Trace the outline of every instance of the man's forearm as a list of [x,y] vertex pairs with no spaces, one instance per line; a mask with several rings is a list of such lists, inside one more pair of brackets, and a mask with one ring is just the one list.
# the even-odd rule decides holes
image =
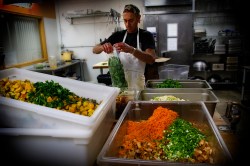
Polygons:
[[103,50],[102,46],[103,45],[99,44],[95,46],[94,46],[92,50],[92,52],[96,54],[100,54]]
[[130,51],[131,54],[142,61],[146,63],[150,64],[154,63],[156,58],[155,51],[151,49],[147,49],[146,51],[142,51],[135,48],[133,48],[132,51]]

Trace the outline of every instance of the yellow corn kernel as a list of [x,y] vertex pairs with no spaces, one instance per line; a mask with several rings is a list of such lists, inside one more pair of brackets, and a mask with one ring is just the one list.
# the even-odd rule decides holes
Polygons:
[[95,105],[94,107],[94,104],[91,102],[90,101],[88,105],[89,109],[94,109]]
[[20,85],[18,88],[13,91],[17,93],[18,93],[22,91],[23,89]]
[[49,102],[49,103],[53,101],[53,100],[50,96],[47,98],[47,102]]
[[71,107],[76,108],[77,106],[77,104],[71,104]]
[[15,88],[15,89],[20,87],[20,83],[17,83],[15,84],[11,87]]
[[32,87],[30,83],[26,83],[25,85],[25,89],[28,93],[29,92],[32,90]]
[[80,108],[82,104],[81,100],[80,102],[79,100],[77,103],[77,108]]
[[84,101],[83,106],[86,107],[88,106],[88,101]]
[[22,94],[21,92],[20,99],[21,99],[25,100],[27,95],[26,94]]
[[79,110],[81,111],[79,112],[83,112],[84,110],[84,106],[80,106]]
[[19,99],[20,93],[15,93],[15,97],[14,97],[17,101]]
[[69,107],[69,112],[73,112],[72,113],[76,112],[76,107]]
[[93,109],[89,109],[88,112],[88,116],[91,116],[94,112],[94,110]]
[[85,111],[81,112],[81,115],[87,116],[88,115],[88,111]]

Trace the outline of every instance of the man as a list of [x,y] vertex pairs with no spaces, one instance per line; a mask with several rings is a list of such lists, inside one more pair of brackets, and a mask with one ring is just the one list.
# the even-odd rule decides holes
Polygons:
[[129,4],[124,7],[123,15],[123,19],[125,24],[126,30],[119,31],[112,34],[108,39],[101,43],[96,45],[93,49],[93,53],[98,54],[104,51],[104,52],[108,54],[112,53],[115,48],[119,54],[119,57],[123,66],[124,70],[125,77],[129,88],[134,88],[139,90],[144,88],[145,84],[145,78],[144,73],[146,64],[153,64],[156,58],[155,47],[155,42],[152,34],[145,30],[139,28],[138,25],[140,22],[141,14],[140,16],[140,11],[135,5]]

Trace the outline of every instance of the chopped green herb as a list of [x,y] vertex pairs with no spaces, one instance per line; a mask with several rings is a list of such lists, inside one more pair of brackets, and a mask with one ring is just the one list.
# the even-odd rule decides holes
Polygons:
[[190,158],[192,158],[194,151],[194,150],[202,139],[205,139],[205,135],[198,130],[197,128],[193,127],[191,123],[182,119],[178,118],[171,125],[168,129],[164,131],[164,137],[161,141],[160,146],[162,148],[166,155],[166,159],[174,161],[179,161],[184,160]]
[[177,80],[169,79],[164,80],[162,83],[160,83],[156,84],[156,88],[182,88],[182,84]]
[[126,82],[124,73],[123,66],[121,63],[119,58],[114,56],[112,57],[110,57],[108,62],[110,75],[111,75],[112,86],[122,88],[127,87],[127,82]]

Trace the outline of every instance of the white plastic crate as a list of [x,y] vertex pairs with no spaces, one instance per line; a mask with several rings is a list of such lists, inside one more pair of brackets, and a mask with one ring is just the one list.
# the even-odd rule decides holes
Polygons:
[[[34,83],[39,81],[43,82],[47,80],[52,80],[59,83],[59,84],[73,92],[77,95],[82,97],[94,99],[101,103],[95,111],[91,117],[84,116],[47,107],[29,103],[8,98],[4,97],[0,97],[0,127],[17,128],[33,128],[56,129],[93,129],[97,127],[103,120],[107,121],[111,121],[115,119],[114,115],[115,109],[115,104],[116,98],[119,93],[119,89],[117,88],[74,80],[56,76],[40,73],[35,72],[24,69],[13,68],[0,71],[0,79],[8,77],[13,80],[15,79],[19,80],[23,80],[27,79]],[[110,111],[108,119],[104,119],[108,113]]]
[[[10,165],[15,165],[16,163],[24,165],[51,166],[91,166],[95,165],[96,160],[98,155],[111,131],[113,124],[114,123],[103,120],[94,130],[90,129],[48,129],[26,128],[0,128],[0,144],[1,148],[4,152],[1,158],[3,163],[7,163]],[[108,113],[103,119],[108,119]]]

